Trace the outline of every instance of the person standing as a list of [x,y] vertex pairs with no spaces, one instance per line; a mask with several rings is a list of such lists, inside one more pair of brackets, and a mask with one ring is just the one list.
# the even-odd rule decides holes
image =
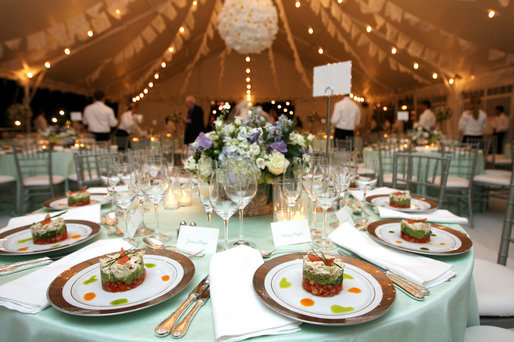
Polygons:
[[137,115],[138,105],[137,103],[129,103],[129,110],[123,113],[120,117],[120,121],[117,132],[116,131],[116,136],[127,137],[133,135],[140,137],[144,137],[146,135],[143,131],[139,126],[137,121],[134,115]]
[[487,117],[484,111],[479,108],[480,103],[480,99],[471,99],[469,109],[463,112],[461,118],[459,119],[458,126],[463,135],[463,142],[465,143],[472,139],[478,138],[482,138],[483,131],[487,128]]
[[48,123],[45,116],[46,115],[45,111],[40,111],[39,113],[34,120],[34,128],[37,132],[44,131],[48,128]]
[[98,90],[93,94],[94,102],[84,108],[83,124],[87,126],[89,131],[94,135],[96,141],[109,141],[111,127],[115,127],[117,124],[113,109],[105,104],[105,95],[103,91]]
[[334,139],[346,139],[346,137],[353,137],[356,126],[360,124],[360,110],[358,106],[351,99],[345,95],[343,95],[343,98],[335,104],[332,118],[331,119],[331,123],[335,126],[335,130]]
[[187,118],[183,118],[183,122],[185,125],[184,144],[189,144],[195,141],[195,140],[200,133],[204,131],[204,121],[203,117],[204,115],[203,111],[200,107],[196,105],[195,100],[193,96],[187,96],[185,100],[185,104],[188,110]]
[[425,100],[421,102],[420,108],[422,111],[422,113],[419,118],[419,121],[414,124],[414,128],[421,127],[424,129],[429,130],[436,127],[436,117],[434,113],[431,109],[431,103],[429,100]]
[[508,134],[509,128],[509,120],[508,116],[504,113],[504,108],[501,104],[495,107],[495,113],[496,115],[492,123],[494,130],[494,136],[496,136],[497,144],[495,153],[499,154],[503,154],[503,150],[504,140],[505,136]]

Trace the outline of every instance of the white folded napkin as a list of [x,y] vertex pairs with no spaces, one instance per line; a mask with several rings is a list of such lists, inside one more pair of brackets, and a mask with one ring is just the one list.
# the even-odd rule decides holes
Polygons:
[[429,258],[401,251],[397,251],[378,244],[367,233],[358,230],[348,223],[344,223],[335,230],[329,235],[329,239],[336,244],[354,252],[363,258],[379,266],[404,277],[420,285],[427,287],[432,287],[440,284],[452,278],[455,274],[452,270],[453,265]]
[[[70,220],[84,220],[91,221],[96,223],[100,223],[101,219],[100,208],[100,204],[95,204],[82,207],[68,209],[64,215],[60,215],[59,217]],[[17,217],[11,218],[8,223],[6,227],[0,230],[2,232],[15,228],[27,225],[44,220],[45,217],[48,213],[39,213],[41,214],[36,214]],[[63,211],[49,213],[52,216],[50,217],[57,215]]]
[[420,219],[425,219],[430,222],[449,223],[468,224],[468,219],[464,217],[460,217],[454,214],[447,210],[441,209],[436,210],[431,212],[409,213],[402,212],[388,208],[378,207],[380,218],[397,218]]
[[269,309],[257,296],[253,288],[253,276],[258,267],[264,262],[258,250],[244,246],[239,246],[214,255],[211,260],[209,270],[210,286],[216,341],[238,341],[257,336],[282,334],[298,331],[300,323],[285,317]]
[[121,239],[110,239],[98,241],[29,274],[0,286],[0,305],[12,310],[21,312],[34,314],[39,312],[49,305],[46,294],[49,286],[54,279],[67,269],[84,261],[98,256],[119,251],[122,247],[129,250],[132,246],[127,242]]
[[[380,187],[375,189],[368,191],[366,196],[383,195],[385,194],[388,195],[393,192],[395,192],[399,191],[399,190],[387,187]],[[355,190],[351,189],[350,192],[357,200],[362,201],[364,200],[363,196],[363,192],[360,190]]]

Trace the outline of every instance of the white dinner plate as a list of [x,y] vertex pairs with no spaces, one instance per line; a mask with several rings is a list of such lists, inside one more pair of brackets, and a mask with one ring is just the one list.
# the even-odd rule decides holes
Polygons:
[[[72,208],[79,208],[84,206],[67,206],[67,196],[62,196],[56,198],[45,201],[42,205],[45,208],[55,210],[64,210]],[[109,203],[110,199],[103,194],[90,194],[90,203],[85,206],[96,204],[100,204],[103,205]]]
[[383,207],[389,209],[410,213],[425,212],[433,211],[437,209],[437,203],[431,200],[424,197],[418,196],[411,196],[411,206],[408,208],[400,208],[389,205],[389,194],[385,195],[384,194],[380,195],[368,196],[365,201],[375,206]]

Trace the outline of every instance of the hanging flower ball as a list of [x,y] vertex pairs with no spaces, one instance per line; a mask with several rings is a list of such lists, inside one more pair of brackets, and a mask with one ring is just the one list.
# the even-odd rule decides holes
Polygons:
[[254,53],[258,53],[271,46],[276,36],[278,29],[277,23],[278,19],[276,9],[270,0],[226,0],[218,16],[218,29],[221,36],[227,45],[242,54]]

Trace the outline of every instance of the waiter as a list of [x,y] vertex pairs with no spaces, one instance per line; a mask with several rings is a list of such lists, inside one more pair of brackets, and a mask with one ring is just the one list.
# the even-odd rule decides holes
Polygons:
[[203,118],[204,114],[202,109],[196,105],[195,100],[193,96],[187,96],[185,100],[185,104],[188,109],[188,113],[187,118],[183,118],[183,122],[185,126],[184,144],[189,144],[195,141],[195,140],[200,133],[204,131],[204,122]]
[[349,98],[344,94],[343,97],[340,101],[335,104],[334,109],[333,116],[331,122],[335,127],[335,132],[334,139],[346,139],[346,137],[353,137],[354,135],[355,128],[360,122],[360,110],[358,106]]
[[94,135],[96,141],[109,141],[111,128],[117,126],[117,121],[114,115],[114,111],[108,106],[105,103],[106,98],[104,92],[98,90],[93,94],[94,99],[93,103],[84,108],[83,124],[87,126],[89,131]]

